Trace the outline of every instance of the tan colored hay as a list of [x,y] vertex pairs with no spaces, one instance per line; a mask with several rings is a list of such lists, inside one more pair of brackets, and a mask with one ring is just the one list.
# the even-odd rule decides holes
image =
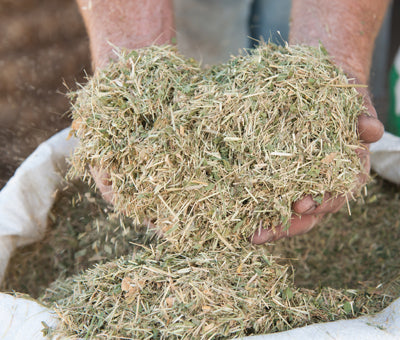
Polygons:
[[73,110],[74,130],[82,141],[73,158],[73,173],[88,175],[87,164],[104,169],[109,173],[114,192],[116,209],[136,218],[138,223],[150,218],[163,231],[166,238],[181,245],[181,249],[195,247],[218,238],[224,243],[235,244],[247,239],[259,226],[268,227],[282,223],[286,226],[290,218],[292,202],[310,193],[318,200],[327,192],[337,195],[354,193],[357,176],[364,170],[354,150],[361,147],[356,131],[357,116],[363,110],[362,99],[343,73],[333,65],[322,47],[289,46],[283,47],[269,44],[260,46],[249,54],[233,58],[227,63],[203,71],[195,61],[179,55],[172,46],[151,47],[136,51],[122,53],[119,60],[98,74],[76,93]]
[[252,247],[214,250],[210,249],[186,253],[180,253],[165,243],[155,248],[148,248],[132,256],[98,266],[63,282],[56,282],[45,301],[57,298],[57,312],[62,322],[56,334],[84,338],[127,339],[229,339],[242,336],[280,331],[314,322],[321,322],[339,318],[347,318],[366,313],[377,305],[370,296],[353,291],[324,288],[320,292],[296,289],[293,285],[292,276],[287,266],[278,265],[273,258],[260,249]]
[[[395,188],[380,184],[369,187],[371,194],[364,206],[351,203],[353,214],[352,218],[348,217],[345,209],[324,221],[321,229],[278,245],[261,247],[224,247],[217,243],[211,248],[204,247],[183,252],[167,242],[157,245],[141,246],[142,250],[132,245],[132,250],[135,254],[97,266],[71,278],[60,280],[51,285],[42,301],[56,310],[62,322],[57,330],[47,330],[64,336],[88,338],[133,338],[137,339],[156,338],[231,338],[235,336],[267,333],[285,330],[312,323],[351,318],[380,311],[399,294],[396,258],[390,255],[397,250],[399,241],[393,237],[399,228],[396,218],[399,198]],[[287,263],[279,257],[271,256],[271,252],[282,257],[282,253],[291,258],[299,257],[295,277]],[[292,281],[311,274],[307,279],[309,290],[296,288]],[[103,233],[92,228],[90,239]],[[79,211],[76,217],[85,216],[85,212]],[[319,268],[311,270],[317,260]],[[327,283],[331,286],[342,289],[326,288]],[[326,283],[320,289],[318,282]],[[346,290],[342,287],[360,288]]]
[[58,332],[81,337],[184,338],[222,338],[270,332],[304,324],[315,318],[327,320],[338,315],[354,314],[354,307],[366,310],[369,298],[355,301],[349,292],[333,296],[332,290],[316,294],[296,290],[287,271],[259,248],[248,245],[248,237],[260,226],[288,225],[292,203],[306,194],[311,194],[320,200],[326,191],[336,195],[353,193],[357,177],[363,169],[355,150],[361,147],[356,131],[357,116],[363,110],[362,99],[341,71],[332,64],[323,49],[297,46],[280,47],[270,44],[261,46],[250,54],[232,58],[228,63],[204,70],[195,61],[181,56],[171,46],[153,47],[121,54],[120,59],[98,74],[74,95],[73,129],[82,141],[73,158],[71,175],[78,173],[88,177],[87,165],[107,170],[115,195],[115,208],[135,218],[138,223],[150,218],[162,231],[167,241],[127,258],[101,265],[54,288],[59,314],[63,321]]

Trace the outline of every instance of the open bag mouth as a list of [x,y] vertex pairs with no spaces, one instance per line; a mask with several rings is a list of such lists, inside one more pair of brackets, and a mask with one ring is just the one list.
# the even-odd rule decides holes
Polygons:
[[[43,144],[32,154],[16,173],[14,177],[0,193],[0,210],[2,214],[1,233],[1,241],[5,246],[1,248],[2,269],[4,268],[13,249],[17,246],[36,241],[43,235],[48,211],[52,204],[53,194],[58,185],[62,182],[66,163],[65,158],[69,156],[76,143],[73,139],[66,141],[70,129],[66,129]],[[283,339],[296,338],[313,339],[317,333],[324,332],[338,336],[349,332],[359,338],[372,339],[384,332],[386,338],[399,336],[397,326],[400,322],[398,312],[398,299],[383,311],[375,316],[368,316],[353,320],[340,321],[309,326],[282,333],[261,336],[267,340],[270,335],[273,340],[277,335]],[[5,334],[40,334],[43,327],[42,321],[49,326],[55,326],[57,322],[54,312],[40,305],[33,301],[1,294],[0,305],[2,306],[0,315],[1,325],[10,325],[6,330],[0,329]],[[375,155],[379,155],[377,159],[378,165],[382,165],[382,153],[388,152],[391,156],[399,152],[400,148],[396,149],[396,138],[386,133],[382,141],[371,147],[371,153],[372,164],[375,169]],[[43,174],[42,179],[38,181],[38,173]],[[400,168],[392,165],[391,170]]]

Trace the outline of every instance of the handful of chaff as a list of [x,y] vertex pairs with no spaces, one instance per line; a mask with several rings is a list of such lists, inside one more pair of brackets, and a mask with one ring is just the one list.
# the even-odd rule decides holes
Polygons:
[[198,63],[177,53],[173,46],[151,47],[121,54],[119,60],[89,80],[88,84],[72,95],[76,99],[73,107],[74,129],[80,140],[80,145],[72,159],[73,173],[89,175],[87,166],[103,169],[109,174],[115,196],[115,209],[135,218],[139,224],[145,219],[150,220],[160,228],[168,239],[194,244],[219,234],[232,244],[250,236],[259,226],[268,227],[280,224],[289,225],[292,203],[310,193],[317,200],[329,192],[332,196],[354,194],[358,176],[364,170],[355,150],[362,147],[357,138],[356,125],[358,116],[363,109],[363,100],[341,71],[331,63],[324,49],[299,46],[278,47],[272,44],[264,44],[249,54],[232,58],[228,63],[202,70]]
[[[289,225],[292,203],[308,194],[318,199],[328,192],[333,196],[354,194],[357,177],[364,170],[355,150],[361,147],[356,130],[357,116],[363,109],[363,100],[341,71],[331,63],[324,49],[299,46],[278,47],[272,44],[265,44],[247,54],[232,58],[228,63],[204,69],[194,60],[186,58],[169,46],[151,47],[129,52],[122,52],[118,60],[89,80],[73,97],[73,128],[81,143],[73,156],[71,175],[90,176],[87,165],[105,170],[109,175],[114,193],[116,210],[135,218],[139,224],[148,219],[161,230],[166,241],[155,246],[144,246],[144,250],[128,258],[97,267],[76,278],[76,285],[64,290],[74,295],[57,300],[66,330],[80,336],[97,335],[142,338],[216,338],[260,334],[300,324],[316,316],[326,298],[324,294],[316,296],[295,290],[289,281],[287,273],[259,248],[248,245],[248,237],[260,226]],[[334,311],[326,309],[327,318],[345,313],[343,304]]]

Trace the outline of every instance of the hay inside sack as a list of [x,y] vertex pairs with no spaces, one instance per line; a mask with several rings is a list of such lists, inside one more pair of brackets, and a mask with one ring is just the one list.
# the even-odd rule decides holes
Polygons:
[[[81,337],[186,338],[223,338],[271,332],[302,324],[314,318],[324,320],[368,310],[369,297],[350,297],[344,293],[333,296],[331,291],[318,293],[298,291],[294,288],[285,268],[279,266],[262,248],[248,245],[248,238],[259,226],[268,227],[282,223],[288,227],[292,203],[308,193],[320,200],[326,191],[336,195],[354,193],[356,179],[364,169],[354,150],[363,146],[357,141],[356,125],[357,115],[363,111],[362,99],[340,70],[333,66],[323,49],[297,46],[280,47],[269,44],[221,65],[204,70],[193,60],[181,56],[171,46],[153,47],[122,53],[120,59],[98,74],[76,93],[73,110],[74,130],[82,142],[73,157],[71,174],[90,176],[86,165],[106,170],[114,191],[116,210],[135,218],[138,223],[150,219],[163,233],[165,240],[158,245],[146,247],[129,257],[98,266],[55,287],[49,301],[56,301],[58,312],[63,322],[58,332]],[[353,305],[355,298],[362,300]],[[344,303],[336,304],[342,297]]]
[[265,44],[248,54],[233,58],[227,63],[204,70],[194,60],[183,57],[172,46],[152,47],[121,54],[120,59],[98,74],[76,93],[73,107],[74,129],[81,143],[73,158],[73,174],[78,173],[88,177],[87,165],[103,169],[109,174],[115,197],[115,209],[135,218],[139,224],[145,219],[153,221],[163,232],[166,238],[190,248],[198,246],[219,235],[230,244],[245,241],[260,226],[269,227],[289,221],[293,202],[310,193],[318,200],[328,191],[334,196],[353,193],[363,167],[355,150],[362,147],[357,139],[356,124],[358,114],[363,111],[362,98],[340,70],[330,62],[324,49],[301,46],[278,47],[272,44]]
[[267,252],[267,248],[253,247],[214,250],[206,249],[196,252],[183,252],[171,251],[169,244],[161,244],[154,248],[146,248],[141,252],[94,267],[81,274],[52,285],[43,301],[48,304],[55,301],[57,313],[62,322],[56,334],[77,338],[136,339],[229,339],[248,335],[263,334],[285,330],[311,323],[332,321],[342,318],[349,318],[378,311],[392,301],[390,297],[351,290],[325,288],[318,290],[299,289],[294,286],[292,273],[289,266],[280,265]]
[[[399,188],[379,180],[368,185],[368,196],[364,204],[350,203],[352,216],[348,215],[346,208],[323,220],[317,228],[307,234],[268,245],[251,249],[254,262],[228,251],[226,259],[240,260],[240,263],[229,263],[221,266],[231,266],[230,277],[224,281],[228,283],[239,277],[244,281],[242,274],[253,277],[251,270],[269,274],[260,283],[276,288],[265,292],[263,302],[272,307],[268,311],[268,324],[264,325],[266,332],[280,331],[319,322],[351,318],[380,311],[400,295],[398,259],[396,255],[400,246],[398,212],[400,197]],[[111,334],[128,337],[137,327],[137,323],[132,318],[133,302],[129,298],[141,296],[155,312],[159,307],[161,287],[156,293],[152,285],[144,285],[136,296],[129,292],[130,285],[135,286],[127,277],[134,276],[140,249],[150,249],[150,245],[138,234],[122,232],[115,217],[107,217],[104,211],[107,207],[99,195],[85,185],[75,182],[59,193],[53,212],[59,216],[50,227],[48,239],[30,246],[29,255],[19,249],[10,262],[2,289],[27,293],[32,296],[47,289],[40,301],[49,307],[55,309],[63,321],[56,333],[72,336],[79,334],[90,338],[102,334],[104,338],[115,338]],[[192,253],[188,258],[165,252],[165,248],[157,251],[170,259],[178,258],[173,268],[186,268],[181,273],[182,278],[173,277],[178,281],[178,289],[186,291],[188,284],[183,278],[199,275],[198,255]],[[91,244],[96,239],[96,248],[108,264],[100,264],[83,272],[82,264],[92,262]],[[167,266],[165,258],[160,256],[160,262],[147,252],[140,257],[153,268],[157,266],[165,271]],[[106,249],[116,245],[112,238],[118,238],[118,252],[129,250],[137,254],[117,260],[114,253]],[[215,263],[222,255],[202,253],[211,259],[204,273],[215,273]],[[65,258],[53,268],[41,269],[51,256],[58,258],[70,254],[70,260]],[[248,306],[241,304],[244,309],[240,315],[259,315],[259,310],[251,310],[248,314]],[[219,271],[213,286],[224,285],[222,291],[227,291],[227,284],[222,282]],[[215,324],[212,314],[201,313],[202,320]],[[48,288],[48,283],[61,268],[61,277]],[[169,278],[159,275],[159,283],[170,286]],[[131,221],[124,219],[125,230],[134,228]],[[66,279],[64,275],[65,268],[75,276]],[[144,320],[148,326],[155,322],[147,315]],[[105,234],[109,234],[108,241],[97,243]],[[161,334],[156,329],[147,328],[147,333]],[[53,250],[53,255],[44,250],[50,246]],[[208,277],[203,284],[212,285]],[[75,244],[77,240],[74,234],[79,234],[79,244]],[[195,263],[195,271],[187,271]],[[198,320],[198,316],[192,314],[191,319]],[[170,294],[169,304],[174,302]],[[245,319],[248,326],[252,320]],[[210,308],[208,301],[204,309]],[[256,269],[248,267],[257,264]]]
[[0,291],[15,292],[27,294],[34,298],[41,297],[51,283],[56,280],[64,280],[71,276],[81,272],[96,264],[107,262],[132,253],[135,248],[134,244],[140,244],[140,247],[151,242],[151,235],[147,232],[147,228],[133,224],[130,218],[112,212],[112,207],[103,200],[100,194],[96,192],[80,180],[76,180],[63,183],[63,187],[55,193],[55,201],[51,210],[48,215],[48,224],[44,238],[38,242],[18,248],[11,257],[3,280],[0,284]]

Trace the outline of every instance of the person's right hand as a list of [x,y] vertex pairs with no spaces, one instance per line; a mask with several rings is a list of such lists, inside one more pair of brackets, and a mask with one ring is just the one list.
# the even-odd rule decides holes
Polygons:
[[94,181],[104,200],[110,204],[114,204],[114,193],[112,188],[112,184],[110,180],[110,175],[104,170],[94,167],[90,167],[90,171]]
[[[172,0],[149,0],[145,1],[139,0],[111,0],[103,1],[77,0],[78,5],[86,27],[89,37],[93,68],[95,72],[105,67],[116,55],[113,49],[118,48],[134,49],[152,45],[171,43],[175,35],[173,9]],[[99,190],[106,201],[112,204],[114,203],[114,195],[111,184],[109,174],[104,170],[91,166],[90,170],[93,178]]]

